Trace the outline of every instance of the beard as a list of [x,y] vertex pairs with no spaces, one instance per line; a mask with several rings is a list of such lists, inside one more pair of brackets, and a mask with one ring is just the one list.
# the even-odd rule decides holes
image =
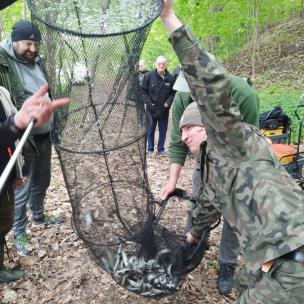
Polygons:
[[24,51],[21,55],[20,53],[20,56],[27,61],[32,63],[34,62],[37,55],[37,52],[33,52],[26,50],[28,51]]
[[21,59],[22,59],[28,62],[33,63],[38,55],[38,51],[36,47],[36,45],[33,49],[33,44],[29,43],[31,44],[21,41],[16,41],[18,42],[13,42],[13,47],[15,55]]

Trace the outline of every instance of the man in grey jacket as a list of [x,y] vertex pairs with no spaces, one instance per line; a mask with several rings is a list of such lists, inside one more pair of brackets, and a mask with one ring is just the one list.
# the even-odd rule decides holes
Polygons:
[[[27,170],[26,175],[26,182],[15,190],[15,213],[13,230],[17,252],[21,255],[29,255],[31,251],[28,239],[26,234],[27,214],[27,201],[32,214],[32,226],[36,227],[44,225],[59,224],[63,221],[61,218],[50,217],[44,213],[44,202],[46,191],[50,184],[51,168],[51,147],[50,132],[52,121],[52,116],[47,122],[40,127],[35,128],[32,133],[32,141],[34,149],[24,148],[23,153]],[[13,27],[11,37],[1,42],[1,49],[2,57],[7,62],[10,78],[22,85],[18,87],[19,93],[15,87],[9,88],[16,102],[17,108],[22,107],[18,100],[24,100],[35,93],[40,87],[47,84],[47,80],[40,66],[37,48],[37,43],[41,37],[39,30],[30,22],[26,20],[19,20]],[[45,97],[50,102],[52,102],[48,92]],[[19,92],[22,86],[23,91]]]

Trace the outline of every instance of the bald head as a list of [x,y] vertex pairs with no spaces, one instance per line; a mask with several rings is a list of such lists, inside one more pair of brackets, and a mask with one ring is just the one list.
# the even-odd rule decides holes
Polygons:
[[164,56],[161,56],[157,57],[157,58],[155,62],[155,67],[157,71],[158,74],[162,76],[163,74],[164,76],[165,71],[167,68],[167,60]]

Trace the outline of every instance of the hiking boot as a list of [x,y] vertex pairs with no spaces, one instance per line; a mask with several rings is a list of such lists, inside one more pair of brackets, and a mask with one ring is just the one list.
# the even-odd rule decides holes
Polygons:
[[22,256],[26,256],[30,255],[32,251],[30,248],[30,244],[27,237],[26,233],[22,233],[16,236],[15,237],[15,244],[17,253]]
[[217,288],[220,294],[222,295],[226,295],[230,294],[234,284],[234,280],[233,278],[235,269],[236,268],[227,264],[222,264],[220,265],[220,269],[219,276],[217,282]]
[[63,223],[64,221],[64,219],[60,217],[48,216],[50,215],[45,214],[43,217],[43,218],[37,220],[33,219],[32,222],[32,227],[35,228],[39,227],[43,225],[59,225]]
[[24,272],[20,270],[14,270],[0,269],[0,283],[7,283],[15,281],[22,277],[24,274]]
[[167,153],[164,151],[158,152],[160,151],[156,151],[155,154],[155,155],[159,157],[166,156],[167,156]]
[[9,270],[5,269],[4,264],[4,249],[5,239],[3,238],[4,239],[0,239],[0,283],[7,283],[18,280],[19,278],[23,276],[24,273],[22,271],[16,270]]
[[159,154],[157,155],[162,156],[167,156],[167,153],[164,151],[162,151],[157,153]]

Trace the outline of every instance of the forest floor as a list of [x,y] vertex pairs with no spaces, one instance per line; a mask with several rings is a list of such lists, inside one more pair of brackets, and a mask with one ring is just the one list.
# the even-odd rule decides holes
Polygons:
[[[29,257],[21,257],[16,254],[11,233],[8,238],[8,245],[13,263],[6,262],[7,267],[13,267],[20,264],[25,273],[25,277],[14,283],[0,285],[0,303],[19,304],[59,304],[76,303],[82,304],[113,303],[117,304],[134,303],[140,304],[151,303],[198,303],[213,304],[234,303],[235,293],[230,297],[223,297],[218,294],[216,287],[216,281],[218,273],[217,253],[221,226],[212,231],[210,244],[210,248],[206,253],[202,262],[186,279],[180,291],[168,297],[158,300],[147,299],[136,295],[119,286],[92,260],[84,244],[77,236],[71,226],[71,207],[56,153],[54,151],[53,158],[52,181],[47,193],[45,208],[47,212],[56,215],[63,215],[66,219],[62,225],[55,227],[51,226],[34,230],[29,223],[27,231],[31,241],[33,252]],[[166,181],[168,174],[168,157],[152,155],[147,158],[149,180],[152,191],[156,197],[162,186]],[[179,187],[191,194],[191,181],[193,161],[189,159],[185,165]],[[175,222],[177,218],[181,218],[181,214],[186,214],[189,205],[175,202],[178,206],[172,210],[177,214],[164,213],[165,220]]]

